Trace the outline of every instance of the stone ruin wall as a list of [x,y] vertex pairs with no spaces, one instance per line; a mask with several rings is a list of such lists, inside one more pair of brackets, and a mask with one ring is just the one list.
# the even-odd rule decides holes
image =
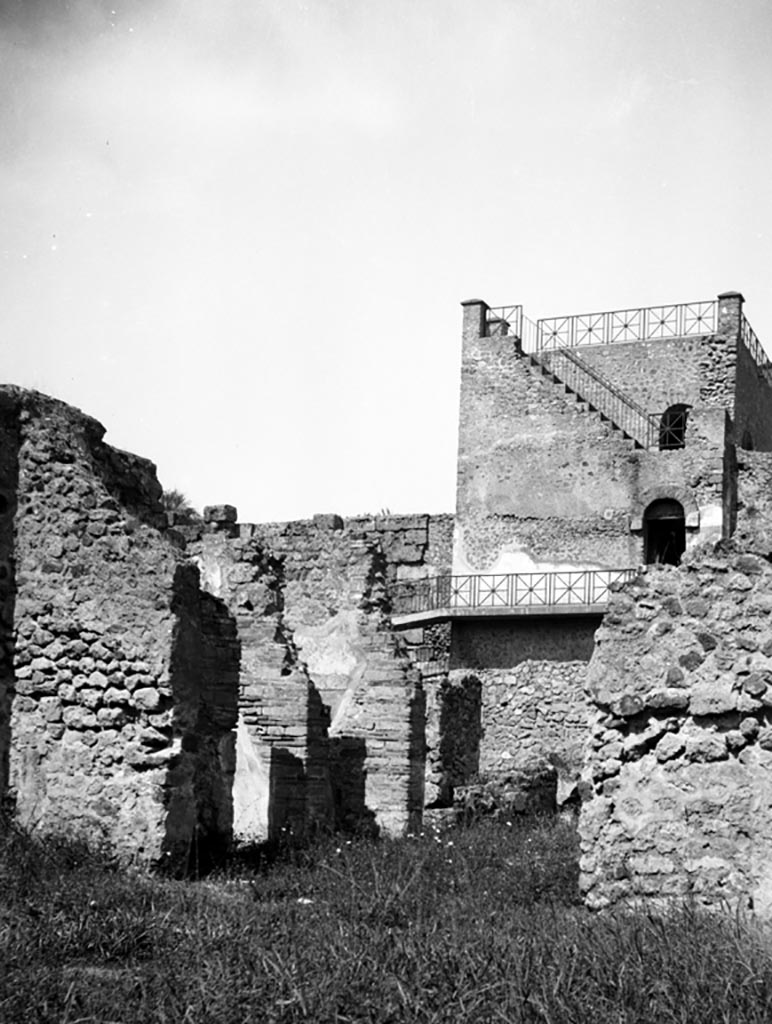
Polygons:
[[499,774],[511,769],[521,771],[574,749],[584,736],[587,722],[587,703],[584,691],[586,669],[592,653],[594,633],[600,621],[600,616],[530,619],[504,623],[488,620],[469,627],[464,625],[454,634],[453,665],[452,676],[479,679],[481,683],[483,741],[480,752],[480,770],[485,774]]
[[516,350],[510,337],[465,339],[462,377],[456,531],[453,560],[455,573],[528,573],[575,566],[628,565],[632,554],[628,515],[638,462],[628,443],[539,372]]
[[738,447],[749,448],[762,451],[772,451],[772,388],[768,373],[760,370],[745,344],[738,344],[736,378],[737,398],[735,404],[735,440]]
[[511,336],[485,336],[478,303],[467,304],[464,322],[454,572],[459,573],[539,572],[572,567],[621,567],[643,561],[643,536],[630,522],[639,519],[648,504],[667,493],[686,505],[688,547],[722,535],[722,512],[729,502],[723,488],[727,409],[734,409],[737,353],[741,299],[732,295],[719,304],[719,330],[700,339],[678,339],[583,347],[583,356],[634,397],[660,412],[671,402],[684,401],[695,406],[688,419],[686,449],[666,452],[635,450],[630,442],[522,355]]
[[[423,763],[424,695],[418,674],[389,621],[387,584],[404,564],[421,566],[428,547],[428,516],[343,519],[334,515],[316,516],[313,520],[278,524],[236,524],[233,509],[223,522],[202,527],[188,543],[188,553],[200,566],[205,587],[227,604],[237,619],[242,647],[241,721],[236,791],[242,790],[242,766],[252,765],[250,781],[246,788],[254,805],[237,818],[236,836],[258,838],[281,827],[316,823],[346,827],[371,825],[395,834],[419,819],[423,803]],[[269,669],[268,648],[279,640],[285,651]],[[293,699],[300,702],[292,715],[281,703]],[[273,580],[266,591],[269,570]]]
[[654,568],[615,594],[598,636],[588,680],[596,712],[586,758],[583,802],[580,820],[582,885],[589,905],[596,908],[639,899],[693,898],[707,904],[725,903],[772,915],[772,540],[772,454],[738,452],[738,526],[733,540],[690,554],[679,569]]
[[[582,348],[583,357],[653,410],[681,401],[695,406],[688,419],[686,448],[666,452],[638,450],[521,355],[510,336],[485,337],[477,302],[468,306],[465,313],[454,572],[494,573],[634,565],[644,561],[644,511],[651,502],[664,497],[681,501],[686,515],[687,550],[721,538],[728,529],[734,503],[731,428],[724,409],[733,407],[741,299],[731,295],[720,302],[718,331],[709,336]],[[440,684],[448,707],[437,716],[451,723],[450,707],[465,705],[464,717],[475,714],[476,729],[464,731],[462,718],[453,743],[440,729],[429,737],[428,794],[439,802],[474,768],[487,777],[515,776],[527,765],[536,770],[555,765],[562,798],[570,788],[572,774],[580,763],[590,706],[586,694],[586,675],[598,620],[551,623],[533,618],[509,624],[454,622],[450,676]],[[450,761],[440,751],[451,750]]]
[[199,591],[195,569],[184,565],[178,549],[161,530],[160,490],[151,464],[103,444],[103,427],[76,410],[44,396],[8,387],[1,389],[2,453],[0,489],[4,642],[0,703],[0,732],[3,796],[23,826],[40,832],[68,834],[111,846],[124,858],[182,868],[195,853],[199,837],[226,837],[231,817],[229,778],[234,766],[232,745],[238,665],[230,616],[222,606]]
[[454,621],[449,673],[423,681],[427,694],[427,773],[426,802],[428,807],[449,806],[457,794],[472,782],[490,782],[516,792],[538,791],[539,807],[569,797],[570,791],[561,781],[575,776],[580,765],[589,712],[584,683],[600,616],[571,616],[545,619],[527,617],[505,620]]
[[[687,546],[723,536],[724,510],[731,502],[724,489],[727,425],[724,410],[700,409],[689,420],[687,447],[666,453],[635,450],[608,426],[587,415],[577,403],[513,353],[510,339],[484,338],[485,352],[469,370],[469,389],[482,404],[466,435],[469,447],[460,463],[459,488],[460,531],[456,538],[455,563],[481,572],[547,571],[569,567],[624,566],[644,561],[643,512],[650,502],[665,496],[681,501],[686,513]],[[445,741],[429,733],[428,799],[447,800],[448,786],[459,786],[473,763],[483,778],[520,778],[525,767],[546,777],[553,766],[561,799],[570,792],[570,781],[578,767],[590,709],[584,689],[597,620],[558,624],[524,618],[507,628],[460,622],[453,625],[454,649],[448,686],[480,690],[479,739],[471,732],[457,771],[440,752]],[[493,421],[498,426],[489,452],[473,437]],[[566,657],[576,632],[582,637],[581,651]],[[507,373],[505,387],[500,380],[502,365]],[[490,410],[486,404],[494,398],[500,404]]]
[[43,833],[67,833],[111,848],[124,860],[158,864],[180,871],[232,839],[259,840],[287,826],[297,828],[368,823],[393,834],[416,822],[423,808],[424,692],[407,643],[393,633],[388,613],[388,583],[401,577],[448,571],[452,517],[318,517],[306,523],[238,525],[234,508],[213,507],[206,524],[181,524],[163,513],[153,464],[105,445],[100,424],[69,406],[33,392],[3,387],[0,403],[0,794],[22,825]]
[[632,396],[638,404],[651,413],[662,413],[672,405],[682,403],[692,406],[701,406],[702,381],[707,367],[701,364],[703,352],[710,343],[710,335],[700,337],[652,339],[582,346],[581,358],[628,395]]
[[187,555],[195,557],[205,591],[228,607],[235,621],[240,654],[234,795],[234,836],[241,842],[261,841],[285,828],[300,829],[331,824],[331,812],[327,766],[327,713],[319,694],[301,661],[283,613],[283,572],[281,562],[257,540],[235,534],[235,509],[210,508],[211,530],[199,543],[188,543]]
[[[664,496],[681,500],[687,515],[687,544],[693,546],[705,537],[721,538],[723,526],[726,419],[723,410],[701,409],[690,418],[687,448],[665,453],[638,450],[535,369],[515,350],[511,338],[466,338],[459,469],[459,517],[454,553],[454,572],[525,572],[637,564],[644,560],[643,512],[650,502]],[[450,676],[432,691],[427,684],[428,722],[441,723],[428,733],[427,802],[444,803],[455,788],[477,775],[519,785],[524,775],[552,776],[561,799],[568,795],[579,765],[590,712],[585,683],[598,618],[551,621],[525,617],[505,625],[493,622],[454,622]],[[644,367],[651,354],[637,346],[621,346],[620,366],[637,361]],[[673,358],[683,357],[683,343],[671,345]],[[453,716],[449,708],[464,706],[463,715]],[[476,728],[466,728],[472,709]]]

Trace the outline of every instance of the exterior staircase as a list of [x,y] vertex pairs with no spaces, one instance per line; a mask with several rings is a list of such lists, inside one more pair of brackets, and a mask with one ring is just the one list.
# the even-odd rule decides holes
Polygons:
[[525,355],[532,366],[557,384],[563,384],[567,393],[572,394],[590,410],[598,413],[600,418],[632,442],[634,448],[647,449],[656,443],[658,435],[658,425],[648,412],[601,373],[580,357],[574,349],[562,348]]

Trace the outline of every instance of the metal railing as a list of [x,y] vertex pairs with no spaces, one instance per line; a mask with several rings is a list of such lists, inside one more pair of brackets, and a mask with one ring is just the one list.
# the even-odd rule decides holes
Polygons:
[[523,314],[523,309],[521,305],[513,306],[489,307],[486,314],[486,335],[491,337],[502,336],[508,336],[519,342],[524,352],[536,352],[538,348],[538,338],[537,325]]
[[571,348],[584,345],[629,342],[645,340],[707,335],[715,332],[717,320],[717,301],[712,300],[698,302],[612,311],[541,319],[537,321],[537,350],[549,348]]
[[746,317],[743,315],[741,322],[741,341],[749,353],[759,369],[769,384],[772,385],[772,362],[763,348],[758,338]]
[[520,330],[523,314],[523,308],[521,304],[512,306],[488,307],[486,314],[486,332],[488,336],[507,335],[520,336]]
[[651,447],[657,440],[659,424],[653,425],[650,413],[627,395],[607,378],[570,349],[560,349],[549,353],[549,357],[538,360],[568,387],[642,447]]
[[661,451],[680,449],[685,447],[687,421],[690,407],[682,405],[676,405],[660,413],[652,413],[649,417],[653,437]]
[[409,581],[402,581],[391,585],[392,615],[406,615],[437,610],[448,610],[539,607],[554,608],[601,605],[608,602],[611,587],[631,579],[637,574],[637,569],[605,569],[539,573],[441,576]]

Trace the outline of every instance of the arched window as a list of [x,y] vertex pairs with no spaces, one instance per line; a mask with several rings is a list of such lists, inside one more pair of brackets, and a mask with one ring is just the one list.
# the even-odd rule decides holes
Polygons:
[[660,422],[659,435],[659,450],[665,450],[681,449],[685,447],[685,436],[688,411],[690,407],[684,404],[676,404],[669,407],[663,414]]
[[686,545],[684,508],[678,501],[671,499],[661,499],[650,503],[643,516],[645,563],[650,564],[665,564],[678,565]]
[[752,435],[750,431],[747,428],[743,433],[741,445],[742,449],[750,451],[754,451],[754,447]]

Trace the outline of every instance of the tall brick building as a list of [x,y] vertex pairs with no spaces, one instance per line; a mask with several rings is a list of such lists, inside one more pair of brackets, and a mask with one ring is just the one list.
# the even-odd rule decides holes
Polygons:
[[611,585],[632,576],[645,563],[678,563],[685,551],[732,534],[737,506],[737,449],[772,450],[772,369],[743,312],[743,296],[729,291],[712,301],[529,321],[519,306],[494,309],[481,300],[464,301],[457,495],[451,575],[398,589],[395,623],[417,638],[443,621],[450,632],[449,676],[437,684],[438,734],[430,755],[429,800],[446,801],[453,787],[476,773],[504,774],[548,760],[570,760],[585,735],[587,710],[583,685]]

